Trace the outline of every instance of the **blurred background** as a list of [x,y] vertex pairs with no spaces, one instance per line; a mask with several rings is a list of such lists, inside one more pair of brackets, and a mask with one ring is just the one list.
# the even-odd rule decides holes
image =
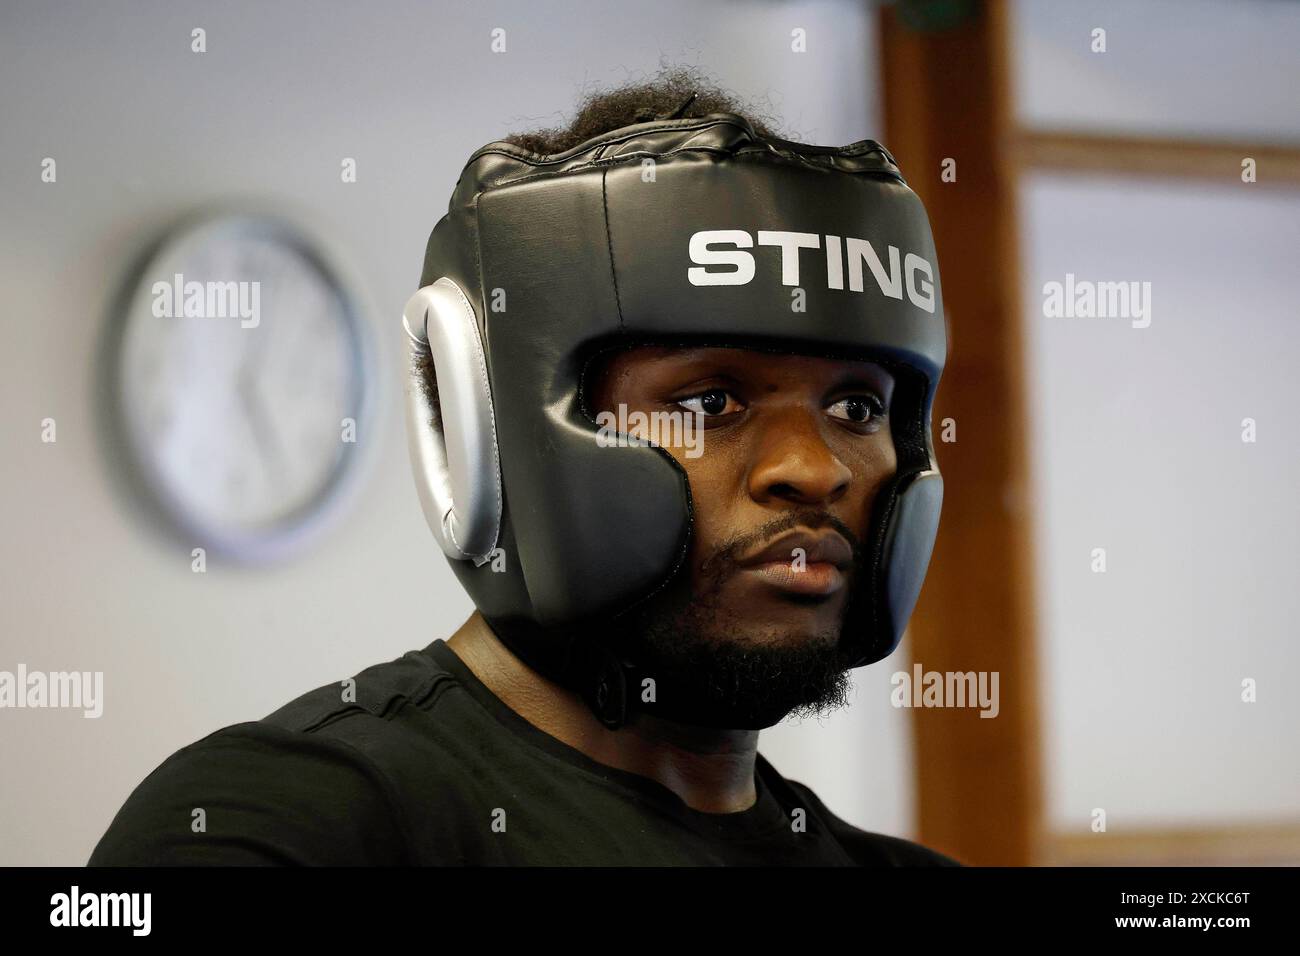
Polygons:
[[[919,840],[972,864],[1300,862],[1300,653],[1296,572],[1300,334],[1293,281],[1300,230],[1300,4],[1286,0],[1048,0],[869,3],[860,0],[603,3],[7,2],[0,9],[0,393],[3,409],[0,670],[102,672],[101,716],[74,709],[0,708],[0,865],[81,865],[129,792],[170,753],[227,724],[260,718],[301,693],[450,635],[472,610],[424,523],[408,470],[400,400],[400,310],[418,282],[425,242],[470,151],[507,133],[565,124],[582,93],[651,77],[664,63],[696,66],[775,117],[789,138],[832,146],[870,137],[886,143],[927,205],[936,233],[952,346],[933,421],[947,496],[932,568],[906,643],[889,660],[856,672],[853,705],[821,721],[788,722],[762,734],[761,752],[856,826]],[[211,269],[262,281],[265,294],[240,315],[263,336],[229,335],[232,323],[188,318],[161,341],[138,319],[161,301],[152,280]],[[1000,713],[891,706],[891,674],[923,670],[1000,674]],[[1144,318],[1055,315],[1044,286],[1075,281],[1136,283],[1150,291]]]

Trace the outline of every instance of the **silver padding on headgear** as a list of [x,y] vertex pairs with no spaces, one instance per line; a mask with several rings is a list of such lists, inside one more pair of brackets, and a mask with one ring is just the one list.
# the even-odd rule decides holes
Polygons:
[[[428,523],[444,552],[453,559],[485,564],[497,544],[502,514],[502,487],[493,408],[483,347],[472,305],[455,282],[445,276],[415,292],[404,308],[403,323],[407,336],[408,375],[406,384],[408,445],[421,504]],[[437,380],[438,407],[435,411],[427,395],[417,359],[431,351]]]

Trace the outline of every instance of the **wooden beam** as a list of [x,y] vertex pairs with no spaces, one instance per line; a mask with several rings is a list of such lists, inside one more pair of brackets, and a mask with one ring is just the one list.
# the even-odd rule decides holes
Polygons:
[[1300,821],[1285,821],[1278,823],[1261,825],[1150,829],[1137,831],[1077,834],[1053,834],[1046,842],[1043,862],[1049,865],[1120,866],[1232,866],[1253,865],[1300,866]]
[[[910,630],[913,659],[929,671],[997,671],[1000,676],[1000,714],[984,720],[972,709],[917,709],[914,713],[920,840],[970,865],[1025,865],[1035,862],[1040,835],[1041,795],[1030,516],[1027,489],[1027,455],[1014,169],[1004,149],[1013,125],[1009,110],[1006,5],[999,0],[967,6],[970,13],[954,26],[921,33],[904,24],[895,5],[879,11],[886,128],[885,143],[926,205],[935,235],[944,299],[950,326],[950,357],[938,390],[933,419],[939,465],[945,477],[945,499],[935,552]],[[943,419],[955,421],[956,443],[940,442]],[[943,161],[955,160],[956,182],[941,181]]]
[[1009,151],[1013,159],[1025,169],[1054,170],[1076,173],[1198,179],[1240,185],[1243,159],[1252,158],[1256,163],[1256,183],[1261,186],[1293,189],[1300,185],[1300,146],[1277,144],[1161,138],[1148,138],[1046,131],[1022,130],[1011,138]]

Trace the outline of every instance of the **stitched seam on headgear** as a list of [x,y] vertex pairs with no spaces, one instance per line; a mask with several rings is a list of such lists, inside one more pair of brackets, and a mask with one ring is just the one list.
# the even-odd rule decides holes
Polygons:
[[876,177],[906,185],[905,179],[895,165],[883,165],[877,168],[853,170],[843,168],[832,163],[817,162],[806,156],[754,147],[746,147],[735,151],[732,155],[736,161],[767,162],[774,156],[787,166],[824,173],[832,173],[856,177]]
[[[474,210],[474,272],[478,287],[478,298],[484,307],[484,325],[478,341],[478,363],[484,366],[487,349],[487,292],[482,264],[482,223],[478,218],[478,196],[474,196],[473,204]],[[500,536],[500,517],[503,509],[500,470],[500,450],[497,444],[497,412],[491,400],[491,383],[487,378],[486,366],[482,371],[484,386],[487,390],[487,421],[491,426],[491,448],[493,455],[491,462],[497,495],[497,533],[492,544],[497,546]],[[477,320],[473,313],[473,306],[469,306],[469,323],[476,324]]]
[[[456,549],[462,553],[468,555],[468,553],[460,543],[457,538],[454,528],[454,523],[446,521],[447,515],[443,515],[443,526],[447,531]],[[454,506],[448,509],[448,515],[454,511]]]
[[474,257],[475,277],[480,297],[480,301],[484,306],[483,337],[487,337],[486,305],[487,296],[481,261],[481,224],[479,212],[479,200],[481,193],[474,195],[472,200],[473,214],[472,220],[474,231]]
[[615,617],[631,612],[652,598],[666,588],[679,571],[688,556],[691,541],[695,531],[693,496],[690,488],[689,479],[684,467],[667,449],[657,445],[649,447],[655,451],[677,471],[684,491],[686,504],[686,530],[670,570],[653,589],[631,603],[628,608],[616,613]]
[[[926,396],[932,389],[927,376],[914,371],[908,374],[913,378],[904,387],[908,389],[919,388],[918,399],[909,406],[916,416],[907,420],[894,436],[894,444],[899,455],[898,470],[888,486],[888,496],[872,547],[872,621],[868,651],[871,656],[877,656],[885,645],[894,638],[893,629],[897,622],[892,619],[892,607],[889,621],[890,631],[887,635],[883,629],[885,608],[889,605],[887,591],[888,584],[884,564],[884,546],[899,500],[900,488],[930,467],[933,458],[925,447],[924,435],[920,436],[920,449],[912,447],[917,428],[924,430]],[[913,460],[918,450],[924,462],[900,460],[904,455]],[[918,382],[916,378],[918,374],[926,381]]]
[[[487,155],[501,155],[535,167],[569,162],[584,152],[595,151],[597,158],[614,144],[648,134],[668,130],[687,132],[700,132],[716,126],[730,126],[750,134],[753,128],[732,119],[713,119],[695,126],[683,124],[681,120],[671,120],[658,124],[645,124],[632,131],[622,128],[558,154],[539,155],[506,143],[490,144],[473,153],[462,170],[462,175],[479,157]],[[665,157],[678,152],[691,151],[717,152],[726,155],[738,155],[743,152],[776,153],[789,161],[796,160],[818,168],[831,168],[808,162],[805,154],[789,147],[810,146],[754,133],[755,137],[729,148],[697,144],[678,147],[666,152],[639,151],[610,159],[598,159],[563,170],[551,170],[484,184],[479,192],[528,179],[538,175],[560,175],[580,171],[601,163],[641,157]],[[867,139],[830,150],[819,150],[815,155],[832,157],[839,156],[854,158],[875,152],[880,154],[893,170],[865,170],[868,174],[882,172],[903,179],[895,158],[881,143]]]
[[582,164],[562,170],[554,170],[530,173],[513,179],[505,180],[485,185],[477,195],[496,189],[536,180],[562,177],[594,169],[605,168],[623,163],[647,158],[662,159],[681,153],[696,152],[712,153],[727,156],[737,155],[734,150],[716,146],[698,144],[689,146],[682,146],[663,152],[645,150],[592,160]]
[[[688,476],[684,467],[666,448],[652,444],[649,448],[657,452],[678,474],[686,500],[686,529],[669,571],[651,590],[633,601],[628,607],[615,613],[615,617],[630,613],[665,588],[676,575],[688,556],[690,544],[694,534],[694,504]],[[595,424],[585,399],[588,370],[598,357],[608,352],[620,350],[627,343],[613,342],[587,355],[579,372],[578,406],[580,414],[591,424]]]
[[785,157],[794,157],[803,160],[822,158],[830,162],[839,157],[857,158],[872,154],[878,154],[883,158],[892,159],[884,148],[874,141],[866,140],[845,146],[836,148],[804,151],[785,147],[777,143],[765,139],[737,148],[736,152],[762,152],[771,153]]
[[[466,313],[478,347],[475,351],[476,364],[486,393],[488,418],[493,452],[492,457],[493,487],[496,503],[495,516],[496,532],[492,544],[496,545],[496,537],[499,533],[503,508],[500,466],[500,455],[495,424],[495,416],[491,398],[491,390],[486,367],[485,353],[472,306],[462,291],[458,290],[462,306]],[[453,540],[459,550],[464,551],[456,540],[453,532]]]
[[568,161],[584,151],[608,145],[647,134],[664,130],[699,131],[722,125],[730,125],[748,133],[748,128],[732,119],[711,119],[696,126],[685,124],[680,120],[666,121],[660,124],[639,124],[635,130],[621,128],[575,146],[572,150],[554,154],[536,154],[507,143],[489,144],[471,154],[465,165],[466,169],[483,155],[499,154],[536,166]]
[[610,266],[611,276],[618,314],[620,332],[624,327],[624,321],[612,243],[606,184],[608,169],[602,174],[601,184],[602,190],[602,203],[607,243],[607,250]]
[[872,581],[871,596],[871,607],[872,623],[869,639],[868,653],[875,655],[885,640],[882,617],[885,606],[888,602],[884,563],[884,545],[898,500],[899,486],[907,476],[896,474],[887,487],[888,497],[883,507],[879,525],[875,539],[872,543],[871,570]]
[[685,153],[709,153],[741,160],[767,159],[775,154],[786,165],[852,176],[872,176],[881,177],[907,185],[897,167],[886,167],[854,171],[808,161],[801,156],[789,156],[758,147],[746,147],[739,149],[732,149],[710,145],[696,144],[676,148],[663,152],[644,150],[596,159],[562,170],[555,170],[530,173],[514,178],[484,185],[476,197],[485,192],[536,180],[563,177],[599,168],[612,166],[648,158],[658,160]]

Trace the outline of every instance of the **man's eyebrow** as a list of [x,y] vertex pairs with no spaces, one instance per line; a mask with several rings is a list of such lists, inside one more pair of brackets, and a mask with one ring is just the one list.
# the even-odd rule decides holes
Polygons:
[[[717,382],[739,387],[744,384],[739,378],[724,372],[714,372],[698,375],[689,381],[668,385],[672,390],[688,388],[710,382]],[[695,370],[682,370],[682,374],[690,374]]]
[[873,363],[865,363],[842,368],[838,377],[861,377],[884,378],[893,378],[892,373],[886,367]]
[[634,363],[644,362],[647,366],[660,367],[679,368],[685,371],[702,368],[710,368],[743,371],[745,367],[745,357],[727,353],[703,352],[697,349],[683,349],[663,353],[648,355],[633,359]]

